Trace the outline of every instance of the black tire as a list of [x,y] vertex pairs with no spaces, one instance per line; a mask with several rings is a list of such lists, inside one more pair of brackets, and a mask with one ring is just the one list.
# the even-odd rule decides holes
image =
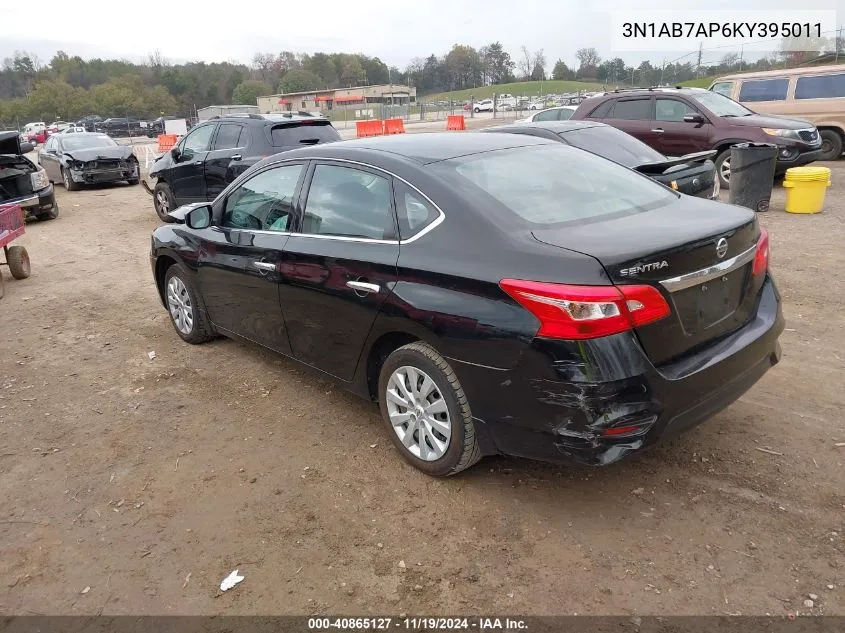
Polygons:
[[476,107],[476,108],[473,109],[474,113],[480,113],[480,109]]
[[826,161],[838,160],[841,156],[843,151],[843,138],[836,130],[821,130],[820,135],[822,142],[822,154],[819,159]]
[[[191,344],[199,344],[209,341],[215,337],[212,327],[206,315],[205,309],[193,284],[190,275],[185,267],[180,264],[173,264],[167,271],[165,275],[163,291],[170,321],[180,338]],[[168,293],[168,288],[173,278],[180,280],[190,300],[193,319],[190,330],[186,332],[181,331],[169,308]]]
[[0,298],[4,297],[5,291],[5,282],[2,273],[2,271],[0,271]]
[[[402,346],[391,353],[382,366],[379,378],[379,406],[389,437],[406,461],[426,474],[437,477],[451,476],[475,464],[482,456],[476,437],[469,403],[456,375],[445,359],[431,346],[421,341]],[[395,370],[404,366],[409,366],[422,370],[432,379],[438,392],[445,402],[451,423],[451,435],[448,446],[442,457],[433,461],[426,461],[414,455],[405,447],[395,431],[390,419],[386,401],[388,381]]]
[[50,210],[41,213],[36,216],[39,221],[44,221],[56,219],[59,215],[59,205],[55,201],[53,206]]
[[728,148],[719,153],[714,161],[716,172],[716,176],[719,180],[721,189],[729,190],[730,186],[729,179],[723,178],[723,164],[727,161],[729,166],[729,161],[732,149]]
[[167,215],[168,212],[176,208],[175,201],[169,187],[166,183],[158,182],[153,191],[153,196],[154,208],[158,216],[163,222],[172,223],[174,220]]
[[61,172],[63,183],[67,191],[75,191],[79,189],[80,185],[74,182],[67,171],[62,167]]
[[6,253],[7,263],[11,274],[13,278],[19,280],[28,278],[31,273],[30,261],[28,253],[23,246],[8,246]]

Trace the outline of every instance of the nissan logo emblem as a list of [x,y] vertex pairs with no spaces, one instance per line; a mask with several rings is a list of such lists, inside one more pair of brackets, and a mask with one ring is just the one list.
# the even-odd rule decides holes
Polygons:
[[720,238],[716,245],[716,253],[719,258],[723,258],[726,254],[728,250],[728,244],[726,238]]

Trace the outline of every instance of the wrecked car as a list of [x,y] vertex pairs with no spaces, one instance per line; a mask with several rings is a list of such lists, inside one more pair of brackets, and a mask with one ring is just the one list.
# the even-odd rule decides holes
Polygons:
[[55,200],[53,187],[44,169],[34,163],[23,154],[33,149],[31,143],[22,143],[20,135],[17,131],[0,132],[0,203],[12,203],[20,205],[28,217],[46,220],[57,218],[60,209]]
[[62,182],[68,191],[74,191],[85,185],[125,181],[132,185],[137,185],[140,180],[139,163],[130,146],[121,146],[105,134],[95,133],[76,133],[68,135],[56,135],[49,138],[38,154],[39,162],[45,169],[51,182]]

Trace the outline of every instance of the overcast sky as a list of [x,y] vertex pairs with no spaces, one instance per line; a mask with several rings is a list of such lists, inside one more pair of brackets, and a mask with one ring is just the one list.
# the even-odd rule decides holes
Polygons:
[[[225,3],[173,2],[116,3],[112,0],[78,0],[70,5],[64,0],[38,0],[37,5],[13,0],[0,0],[0,24],[4,25],[0,45],[0,58],[11,56],[17,49],[36,53],[45,64],[57,50],[84,57],[124,58],[138,62],[157,49],[170,61],[236,61],[248,63],[255,52],[361,52],[403,69],[412,58],[447,52],[455,42],[478,47],[498,39],[515,59],[523,43],[532,50],[544,49],[549,71],[558,57],[573,67],[577,48],[595,46],[603,58],[618,56],[633,64],[647,57],[658,63],[691,51],[650,53],[611,51],[610,14],[614,9],[703,9],[701,0],[648,1],[639,0],[590,2],[570,0],[361,0],[357,2],[328,0],[313,2],[258,0]],[[706,9],[759,9],[761,22],[773,8],[796,8],[796,3],[766,0],[708,0]],[[845,20],[845,0],[813,0],[811,9],[837,9],[839,21]],[[706,52],[705,63],[716,61],[726,50]]]

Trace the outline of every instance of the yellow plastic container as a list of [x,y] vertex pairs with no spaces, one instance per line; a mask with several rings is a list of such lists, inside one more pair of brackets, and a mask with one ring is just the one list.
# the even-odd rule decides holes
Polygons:
[[824,167],[803,166],[787,169],[783,185],[787,190],[785,210],[790,213],[797,213],[810,214],[820,212],[824,205],[826,188],[831,185],[830,175],[831,169]]

